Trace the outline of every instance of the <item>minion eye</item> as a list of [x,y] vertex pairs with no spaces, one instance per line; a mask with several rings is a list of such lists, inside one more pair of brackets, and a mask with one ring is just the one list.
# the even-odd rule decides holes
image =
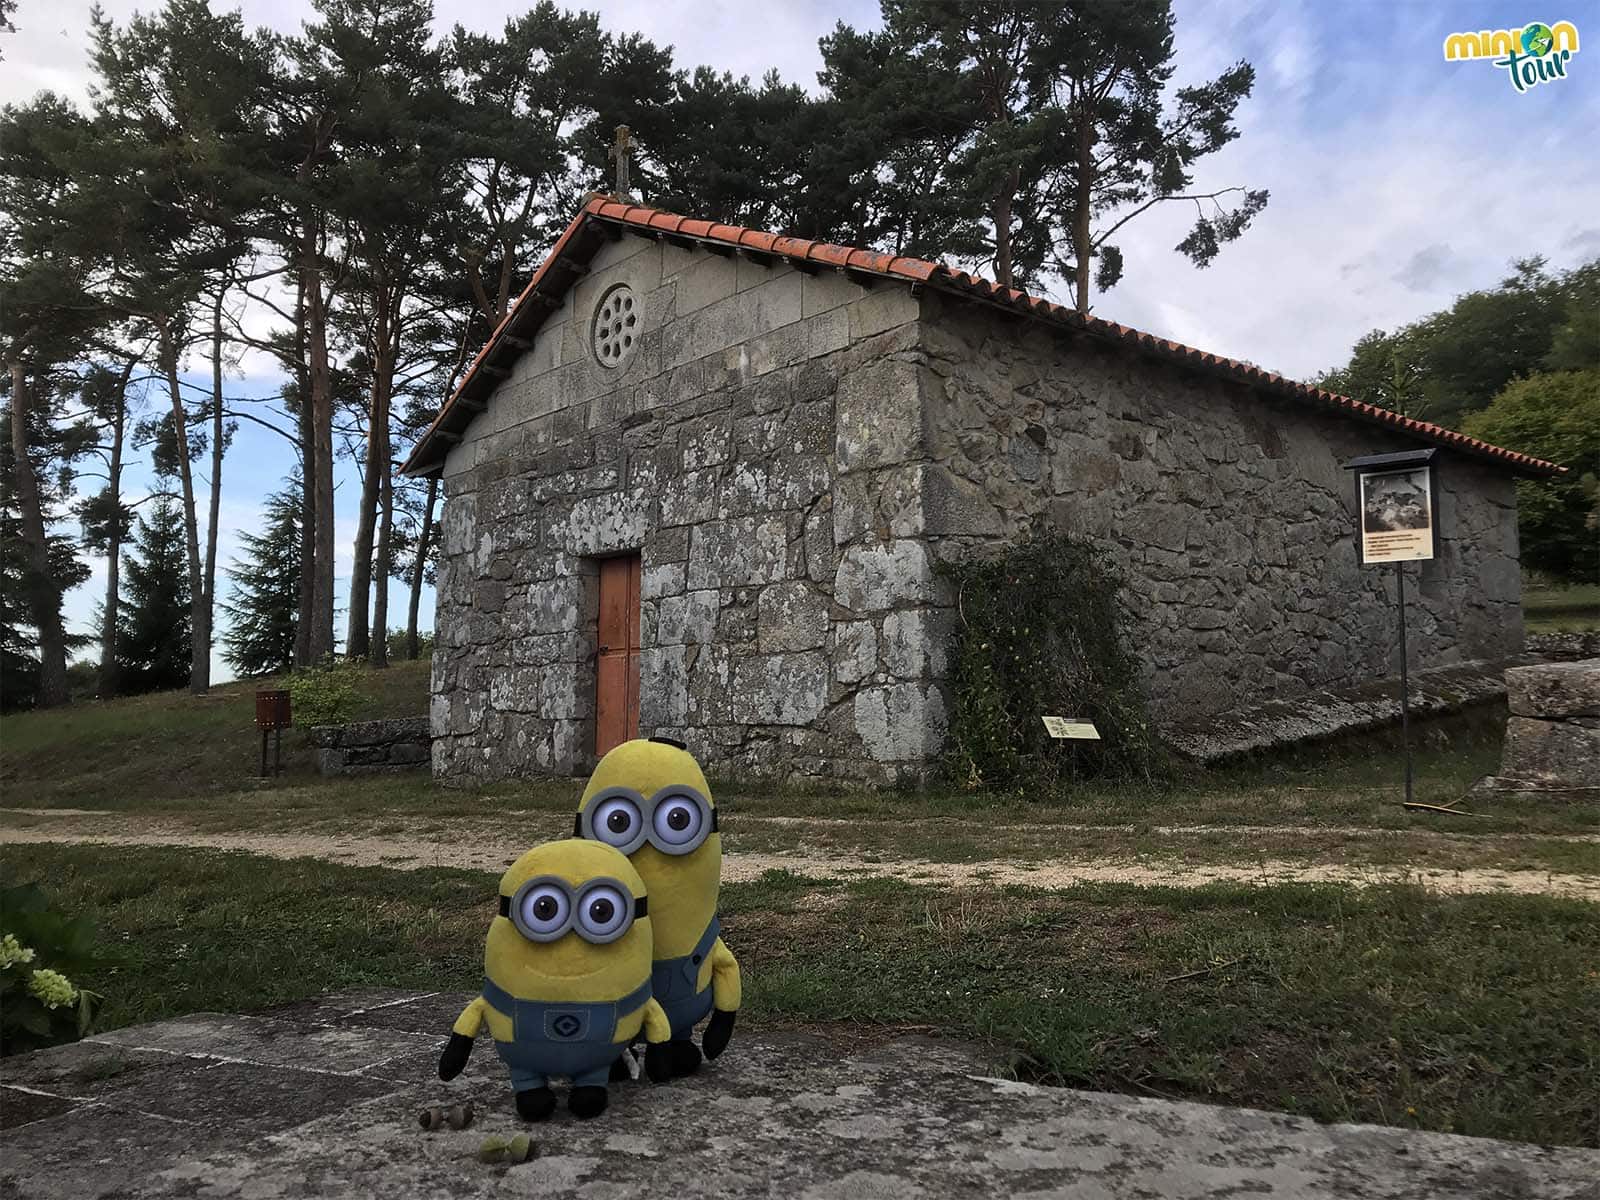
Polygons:
[[565,893],[553,885],[542,885],[529,890],[521,899],[519,913],[521,919],[520,924],[524,932],[534,939],[555,937],[564,930],[568,922],[571,902]]
[[579,901],[577,924],[580,933],[587,941],[606,942],[619,938],[631,923],[634,904],[617,888],[608,884],[593,887],[584,892]]
[[637,840],[642,822],[638,807],[631,800],[621,797],[614,797],[602,801],[595,812],[592,826],[596,839],[618,848],[626,847]]
[[666,847],[675,848],[692,846],[699,837],[705,824],[705,818],[700,805],[688,796],[677,795],[667,797],[656,806],[652,821],[655,838]]

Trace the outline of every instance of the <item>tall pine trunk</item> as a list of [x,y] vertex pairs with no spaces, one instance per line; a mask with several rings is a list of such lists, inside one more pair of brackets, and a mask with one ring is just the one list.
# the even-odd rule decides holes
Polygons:
[[1076,183],[1076,209],[1073,215],[1073,246],[1075,258],[1075,308],[1081,314],[1088,314],[1090,305],[1091,233],[1093,186],[1092,156],[1095,137],[1093,115],[1085,114],[1079,118],[1078,137],[1079,172]]
[[382,482],[388,471],[387,453],[389,389],[392,384],[394,358],[391,349],[391,290],[380,276],[373,291],[375,302],[373,347],[373,375],[369,405],[366,450],[351,577],[346,654],[352,658],[366,658],[371,654],[369,612],[372,593],[374,539]]
[[223,347],[222,316],[225,286],[220,282],[212,311],[212,388],[211,475],[204,569],[204,634],[196,638],[205,648],[205,684],[210,687],[210,655],[215,616],[216,565],[224,448],[225,425],[223,407]]
[[438,475],[432,475],[428,479],[422,525],[416,549],[416,556],[411,575],[406,638],[406,658],[415,662],[420,656],[418,625],[421,594],[425,579],[427,558],[430,551],[434,508],[436,501],[438,485]]
[[372,562],[380,468],[374,464],[376,435],[370,425],[374,419],[369,409],[369,425],[356,531],[353,552],[345,653],[352,658],[365,658],[369,650],[369,608],[371,596]]
[[170,317],[162,316],[156,320],[159,342],[159,360],[161,372],[167,383],[172,407],[176,456],[181,486],[186,545],[186,564],[190,589],[191,639],[190,692],[203,695],[209,688],[209,647],[205,622],[205,602],[202,558],[198,533],[196,499],[190,460],[187,416],[182,398],[177,366],[178,354]]
[[112,699],[118,692],[116,657],[119,604],[121,532],[120,491],[123,446],[126,422],[126,390],[138,358],[129,357],[119,381],[112,425],[112,443],[108,477],[108,488],[113,507],[107,541],[107,573],[105,597],[102,610],[101,651],[97,691],[101,699]]
[[1012,288],[1013,266],[1011,239],[1011,224],[1015,187],[996,195],[993,207],[993,219],[995,227],[995,265],[997,281],[1002,287]]
[[298,281],[295,311],[295,370],[299,408],[298,423],[300,462],[300,563],[293,657],[293,665],[303,667],[312,663],[311,641],[315,610],[314,570],[315,552],[315,482],[311,465],[313,441],[313,428],[305,327],[304,278],[302,273]]
[[22,535],[29,566],[27,597],[30,614],[39,634],[40,669],[38,707],[51,707],[67,702],[65,630],[61,618],[61,592],[51,567],[39,487],[28,452],[27,419],[29,401],[26,370],[20,359],[8,363],[12,382],[11,411],[11,434],[17,497],[22,519]]
[[308,214],[303,223],[301,268],[306,300],[306,331],[311,420],[310,475],[313,481],[314,520],[313,557],[305,566],[314,575],[313,612],[309,650],[312,661],[322,662],[334,653],[334,565],[333,398],[328,346],[327,312],[323,288],[319,241],[320,223],[316,216]]
[[375,569],[372,632],[368,661],[376,668],[388,667],[388,606],[390,579],[392,573],[393,479],[391,412],[395,369],[399,354],[400,326],[399,313],[400,297],[396,293],[393,300],[395,311],[381,329],[380,354],[376,364],[381,385],[381,412],[375,414],[373,437],[377,450],[375,461],[380,474],[379,499],[379,521]]
[[392,567],[393,482],[389,459],[387,421],[382,440],[384,444],[379,506],[380,510],[374,585],[373,619],[372,623],[373,633],[368,659],[371,665],[380,669],[388,666],[388,644],[387,634],[389,579]]

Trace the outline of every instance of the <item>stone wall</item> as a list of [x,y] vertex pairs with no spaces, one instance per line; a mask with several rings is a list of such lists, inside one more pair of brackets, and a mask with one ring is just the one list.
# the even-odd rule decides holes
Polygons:
[[[598,557],[641,550],[641,729],[688,740],[714,770],[880,778],[919,767],[942,733],[942,708],[931,679],[941,666],[920,642],[918,615],[936,591],[923,545],[892,532],[895,472],[879,462],[904,421],[917,426],[916,302],[902,286],[862,288],[834,272],[807,274],[630,236],[603,248],[446,460],[438,625],[433,667],[434,770],[442,778],[581,772],[593,759]],[[589,323],[596,297],[622,281],[642,300],[641,342],[620,368],[601,367],[589,350]],[[835,464],[851,501],[839,505]]]
[[1530,791],[1588,799],[1600,796],[1600,659],[1522,666],[1504,672],[1509,712],[1500,774],[1480,782],[1479,787],[1501,791]]
[[[1034,324],[929,296],[924,311],[928,452],[919,477],[930,549],[937,558],[967,557],[1019,536],[1037,517],[1107,547],[1125,574],[1137,643],[1155,716],[1170,727],[1202,723],[1213,714],[1397,671],[1393,570],[1358,566],[1354,545],[1354,482],[1340,464],[1352,457],[1415,447],[1396,434],[1151,361],[1088,339],[1074,341]],[[1521,649],[1520,579],[1512,478],[1498,470],[1443,453],[1439,558],[1408,566],[1408,634],[1414,667],[1514,656]]]
[[[992,551],[1043,517],[1112,547],[1127,573],[1148,690],[1167,723],[1382,674],[1393,665],[1392,573],[1355,565],[1349,456],[1406,447],[1402,438],[1063,336],[1030,323],[886,282],[867,289],[830,270],[809,274],[626,234],[603,247],[447,457],[432,707],[434,773],[445,779],[585,771],[593,761],[598,560],[613,553],[642,553],[640,730],[685,739],[715,772],[892,780],[923,775],[946,734],[945,655],[955,601],[938,561]],[[1411,619],[1414,662],[1431,665],[1514,654],[1522,637],[1512,482],[1497,471],[1455,459],[1444,464],[1441,559],[1422,568]],[[601,294],[625,281],[638,299],[638,345],[622,367],[601,367],[590,348],[591,315]]]
[[318,748],[317,764],[319,773],[325,776],[391,772],[426,769],[429,765],[431,740],[429,717],[416,717],[351,723],[342,725],[312,727],[309,740]]

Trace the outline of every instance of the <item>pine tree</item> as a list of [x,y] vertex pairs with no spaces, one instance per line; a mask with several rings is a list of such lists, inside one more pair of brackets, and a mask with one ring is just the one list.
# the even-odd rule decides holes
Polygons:
[[239,676],[259,675],[286,669],[293,664],[302,568],[301,518],[301,484],[296,478],[264,502],[263,532],[241,534],[245,555],[235,559],[229,570],[233,580],[232,594],[224,609],[231,623],[222,638],[224,659]]
[[[35,598],[41,586],[24,535],[23,517],[15,495],[13,453],[9,442],[0,441],[0,711],[31,709],[44,702]],[[75,540],[60,533],[47,533],[47,550],[49,563],[48,584],[55,596],[88,579],[89,567],[79,556]],[[57,525],[61,518],[60,497],[53,489],[44,499],[47,528]],[[85,640],[63,632],[63,655]],[[0,419],[9,421],[9,411],[0,410]]]
[[1157,204],[1186,200],[1197,205],[1196,225],[1174,249],[1204,268],[1224,244],[1239,237],[1268,200],[1268,192],[1237,187],[1195,189],[1194,165],[1238,136],[1233,113],[1253,88],[1253,68],[1241,60],[1204,85],[1168,89],[1175,65],[1171,0],[1131,5],[1115,0],[1075,0],[1070,4],[1040,4],[1033,0],[882,0],[883,29],[862,34],[842,24],[822,42],[823,82],[837,106],[828,170],[845,170],[856,184],[844,194],[858,209],[853,221],[872,241],[926,257],[989,258],[999,283],[1034,287],[1053,274],[1071,283],[1077,309],[1088,312],[1091,285],[1106,291],[1122,276],[1122,255],[1109,237]]
[[191,617],[189,573],[187,567],[184,518],[170,495],[162,494],[155,499],[152,509],[137,520],[133,544],[123,562],[124,590],[121,598],[117,642],[118,673],[126,693],[136,693],[183,687],[189,679],[191,660]]

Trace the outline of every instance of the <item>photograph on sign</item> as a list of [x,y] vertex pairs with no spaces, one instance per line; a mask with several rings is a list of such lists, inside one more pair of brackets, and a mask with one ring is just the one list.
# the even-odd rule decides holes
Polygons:
[[1432,559],[1434,555],[1434,514],[1430,467],[1423,466],[1403,470],[1360,474],[1362,558],[1367,563],[1394,562]]

